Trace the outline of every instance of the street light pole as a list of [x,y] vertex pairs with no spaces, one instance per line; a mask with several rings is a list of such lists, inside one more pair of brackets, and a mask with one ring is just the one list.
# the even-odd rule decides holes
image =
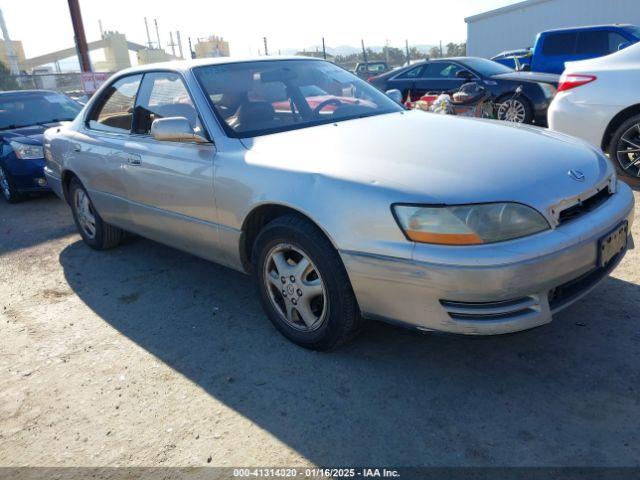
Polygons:
[[76,47],[78,55],[81,71],[86,72],[90,72],[92,71],[88,48],[79,4],[79,0],[68,0],[68,2],[71,18],[74,32]]

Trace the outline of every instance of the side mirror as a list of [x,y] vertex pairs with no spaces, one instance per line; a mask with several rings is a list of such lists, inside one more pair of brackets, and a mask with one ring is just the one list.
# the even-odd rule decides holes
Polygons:
[[469,80],[473,78],[473,76],[469,71],[465,70],[460,70],[456,73],[456,77],[462,79]]
[[618,51],[622,50],[630,46],[631,44],[631,42],[623,42],[618,45]]
[[403,104],[403,96],[401,91],[397,89],[390,89],[385,92],[385,93],[390,99],[399,104]]
[[209,140],[195,132],[186,118],[182,117],[168,117],[154,120],[151,127],[151,134],[154,139],[161,141],[182,142],[209,143]]

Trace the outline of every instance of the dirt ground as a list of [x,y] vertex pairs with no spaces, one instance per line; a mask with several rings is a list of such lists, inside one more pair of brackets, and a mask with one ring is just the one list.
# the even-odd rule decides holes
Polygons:
[[[640,248],[630,252],[611,278],[584,300],[558,315],[551,324],[528,332],[491,338],[472,338],[418,333],[372,322],[358,339],[330,355],[310,352],[294,346],[278,334],[261,311],[251,278],[138,237],[109,252],[93,252],[80,241],[66,205],[51,195],[14,205],[0,204],[0,466],[303,466],[307,465],[466,466],[640,466]],[[636,218],[634,236],[640,242],[640,218]]]

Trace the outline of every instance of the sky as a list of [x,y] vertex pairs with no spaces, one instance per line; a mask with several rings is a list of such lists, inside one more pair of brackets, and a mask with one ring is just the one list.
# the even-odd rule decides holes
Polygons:
[[[130,41],[146,44],[144,17],[148,17],[154,40],[153,19],[157,19],[162,43],[168,53],[169,31],[180,30],[184,48],[187,52],[187,37],[194,39],[214,34],[222,36],[230,42],[231,54],[235,56],[257,55],[263,49],[262,38],[267,37],[270,52],[275,53],[280,49],[309,47],[320,44],[324,35],[327,46],[349,45],[358,47],[362,38],[367,45],[380,46],[386,44],[403,48],[405,39],[411,44],[431,44],[466,41],[465,17],[517,2],[514,0],[407,0],[398,3],[398,9],[389,3],[355,0],[250,0],[206,1],[202,0],[80,0],[87,39],[91,41],[100,39],[99,20],[105,30],[115,30],[125,34]],[[0,4],[11,39],[22,41],[27,58],[73,46],[73,35],[67,0],[0,0]]]

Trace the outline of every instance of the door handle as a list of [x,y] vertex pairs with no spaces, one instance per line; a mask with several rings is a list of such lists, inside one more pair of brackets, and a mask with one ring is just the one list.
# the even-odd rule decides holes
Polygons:
[[78,143],[73,143],[72,148],[74,152],[81,152],[82,149],[80,144]]
[[127,155],[127,164],[133,166],[137,166],[141,165],[141,156],[138,154],[131,154]]

